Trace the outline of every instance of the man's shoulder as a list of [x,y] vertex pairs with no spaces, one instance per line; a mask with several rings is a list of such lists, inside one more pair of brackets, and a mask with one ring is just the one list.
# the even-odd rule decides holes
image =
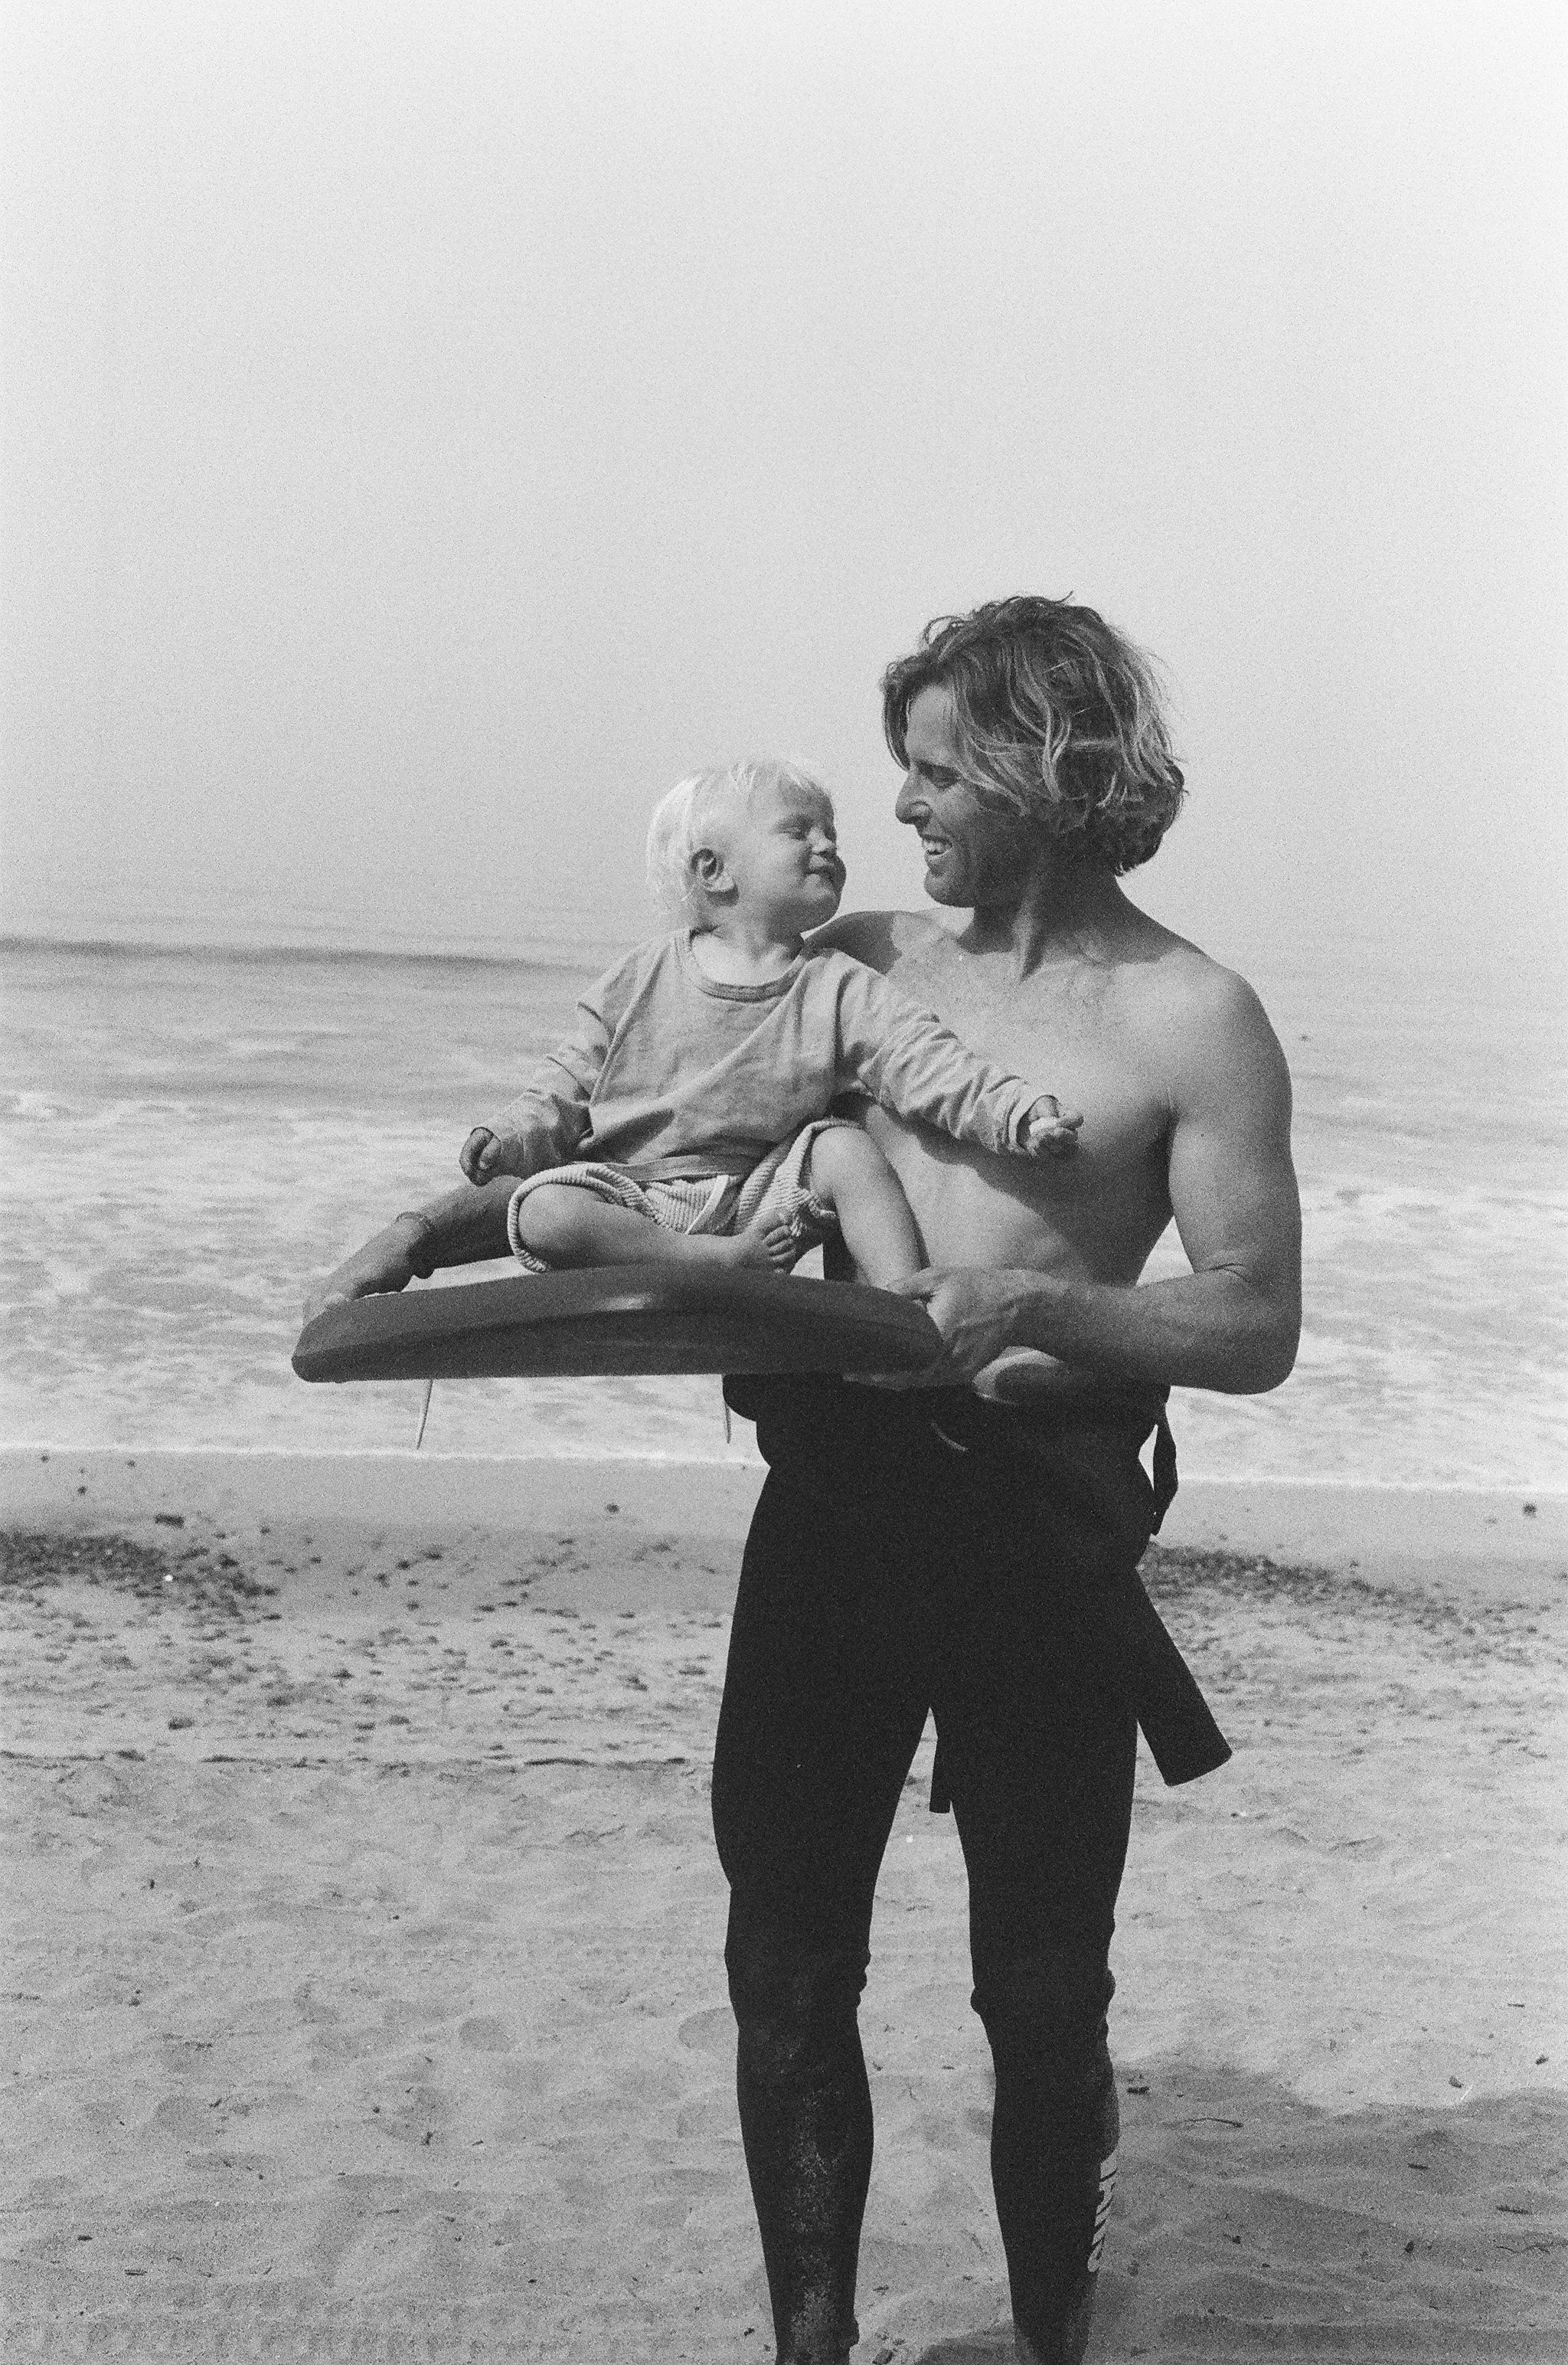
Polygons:
[[812,936],[809,949],[813,954],[836,952],[886,975],[902,962],[937,942],[951,943],[951,933],[935,918],[920,912],[868,911],[842,915]]
[[1283,1056],[1259,995],[1242,975],[1173,932],[1158,927],[1135,958],[1118,968],[1124,1010],[1137,1037],[1168,1078],[1200,1082],[1261,1066],[1283,1068]]
[[1219,1024],[1258,1001],[1246,979],[1189,940],[1162,926],[1151,923],[1130,957],[1117,965],[1127,991],[1157,1011],[1168,1011],[1185,1019],[1204,1016]]

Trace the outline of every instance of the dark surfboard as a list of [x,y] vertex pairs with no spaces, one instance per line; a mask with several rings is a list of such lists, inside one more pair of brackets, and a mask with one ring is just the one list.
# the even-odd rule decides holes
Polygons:
[[911,1372],[926,1368],[939,1351],[939,1334],[920,1305],[880,1290],[764,1272],[684,1272],[664,1265],[635,1265],[528,1276],[369,1296],[330,1306],[304,1328],[292,1359],[295,1373],[310,1382],[621,1374]]

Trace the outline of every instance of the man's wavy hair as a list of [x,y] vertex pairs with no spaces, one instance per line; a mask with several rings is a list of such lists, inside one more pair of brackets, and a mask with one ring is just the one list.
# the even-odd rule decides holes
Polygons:
[[881,681],[885,736],[896,761],[905,765],[908,714],[914,697],[929,686],[946,687],[952,699],[967,778],[1041,827],[1076,858],[1121,875],[1149,860],[1176,817],[1184,797],[1183,776],[1174,759],[1162,709],[1162,690],[1152,661],[1088,606],[1021,595],[928,623],[916,652],[890,665]]

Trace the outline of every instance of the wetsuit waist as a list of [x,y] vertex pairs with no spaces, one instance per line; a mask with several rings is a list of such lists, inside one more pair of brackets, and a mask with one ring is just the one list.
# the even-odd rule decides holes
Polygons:
[[[758,1447],[778,1477],[823,1496],[897,1497],[902,1518],[973,1509],[975,1534],[999,1515],[1014,1532],[1035,1532],[1047,1562],[1070,1554],[1077,1613],[1097,1635],[1096,1649],[1118,1669],[1166,1782],[1184,1782],[1222,1764],[1231,1754],[1189,1668],[1138,1579],[1137,1563],[1176,1490],[1175,1455],[1160,1387],[1108,1392],[1094,1404],[1010,1407],[988,1404],[969,1390],[883,1390],[829,1379],[786,1377],[725,1381],[726,1400],[757,1425]],[[1155,1436],[1153,1477],[1144,1472],[1138,1452],[1152,1429]]]
[[934,1429],[958,1447],[1003,1452],[1087,1430],[1140,1444],[1161,1419],[1169,1390],[1162,1386],[1108,1382],[1069,1398],[1046,1397],[1010,1406],[981,1399],[969,1387],[888,1389],[818,1374],[726,1375],[722,1392],[731,1409],[757,1424],[760,1449],[770,1463],[779,1453],[838,1447],[854,1452],[875,1440],[886,1450],[926,1451]]

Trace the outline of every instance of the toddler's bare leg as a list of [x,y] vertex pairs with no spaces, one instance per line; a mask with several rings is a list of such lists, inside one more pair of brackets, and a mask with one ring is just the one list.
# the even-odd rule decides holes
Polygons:
[[525,1197],[519,1211],[518,1230],[525,1247],[552,1268],[571,1269],[644,1262],[787,1269],[797,1254],[791,1238],[782,1226],[752,1227],[738,1236],[680,1233],[667,1228],[629,1209],[612,1205],[580,1185],[543,1183]]
[[846,1247],[864,1280],[886,1287],[921,1271],[925,1261],[913,1214],[894,1172],[872,1139],[856,1126],[837,1126],[817,1136],[811,1145],[811,1184],[813,1194],[834,1208]]

